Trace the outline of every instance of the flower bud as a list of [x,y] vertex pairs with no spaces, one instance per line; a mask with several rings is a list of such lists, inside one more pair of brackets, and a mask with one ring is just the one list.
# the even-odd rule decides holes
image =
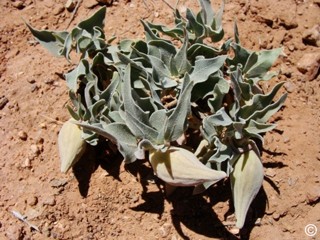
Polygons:
[[251,203],[261,188],[264,176],[263,170],[263,166],[259,157],[254,150],[250,150],[250,151],[242,153],[239,158],[234,165],[233,171],[230,175],[233,198],[235,211],[235,215],[237,219],[236,225],[238,228],[242,228],[245,222],[247,212]]
[[154,171],[157,176],[165,182],[171,185],[176,186],[195,186],[209,181],[214,183],[226,177],[226,172],[213,170],[207,167],[199,161],[193,153],[185,149],[176,147],[170,147],[166,152],[156,151],[152,151],[150,154],[150,161]]
[[75,124],[71,122],[74,119],[71,119],[66,122],[63,125],[59,133],[58,138],[58,145],[61,164],[61,172],[65,173],[80,159],[84,152],[86,148],[86,141],[83,140],[81,136],[82,132],[82,130]]

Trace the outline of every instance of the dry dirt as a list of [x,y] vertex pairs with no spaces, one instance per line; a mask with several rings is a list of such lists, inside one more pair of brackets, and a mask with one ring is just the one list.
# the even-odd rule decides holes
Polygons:
[[[274,68],[280,71],[279,76],[271,81],[270,85],[280,81],[287,81],[283,92],[287,91],[289,95],[284,107],[273,119],[278,125],[277,129],[266,135],[263,156],[265,175],[263,187],[249,210],[247,223],[239,235],[233,235],[234,218],[228,182],[218,184],[200,196],[192,196],[190,188],[180,189],[169,198],[164,197],[162,186],[154,183],[150,168],[141,161],[125,167],[119,158],[106,159],[102,151],[96,151],[78,164],[73,172],[61,174],[56,142],[61,123],[69,118],[65,108],[68,98],[66,85],[62,75],[74,66],[65,60],[54,58],[36,43],[24,25],[23,18],[38,29],[67,29],[73,13],[64,9],[65,0],[0,0],[0,7],[0,137],[0,239],[173,239],[302,239],[320,239],[320,125],[320,89],[319,66],[320,51],[319,30],[313,28],[313,36],[307,32],[320,23],[320,0],[244,0],[226,1],[224,20],[226,37],[233,36],[233,21],[237,19],[242,43],[248,48],[256,50],[283,46],[286,56],[278,60]],[[169,23],[173,20],[170,8],[163,1],[141,0],[124,1],[120,0],[107,8],[107,20],[105,29],[108,36],[115,34],[119,38],[141,38],[143,34],[139,19]],[[85,19],[99,8],[94,1],[83,0],[68,30],[81,20]],[[11,211],[16,211],[27,217],[29,221],[40,229],[41,233],[34,230],[13,215]],[[187,6],[197,9],[196,1],[180,0],[179,8],[183,13]],[[313,224],[319,229],[313,238],[306,235],[304,227],[308,224]],[[221,1],[212,1],[216,10]],[[176,0],[166,1],[175,5]]]

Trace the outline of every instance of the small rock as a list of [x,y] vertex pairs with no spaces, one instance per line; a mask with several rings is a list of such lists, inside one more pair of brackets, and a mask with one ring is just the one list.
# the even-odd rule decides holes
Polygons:
[[85,0],[87,1],[83,1],[84,7],[90,9],[96,6],[97,4],[98,6],[98,2],[95,0]]
[[276,212],[275,211],[272,215],[273,219],[277,221],[280,219],[280,214]]
[[33,84],[36,82],[35,79],[27,79],[28,83]]
[[31,92],[35,92],[38,88],[37,84],[32,84],[31,87]]
[[6,239],[13,240],[17,240],[15,239],[19,240],[24,238],[24,235],[23,228],[16,225],[12,225],[10,226],[6,229],[5,236],[8,238]]
[[58,15],[62,13],[64,10],[64,6],[63,5],[58,3],[57,5],[56,3],[52,11],[54,15]]
[[316,186],[312,186],[309,190],[308,188],[306,196],[307,198],[307,203],[309,204],[313,204],[317,202],[318,200],[319,202],[320,196],[320,187],[318,185],[314,185]]
[[294,84],[290,82],[286,82],[284,85],[284,87],[288,93],[292,93],[295,89],[295,85]]
[[8,98],[7,98],[4,96],[0,96],[0,110],[4,108],[7,103],[9,102]]
[[279,25],[284,27],[287,30],[293,29],[298,27],[298,24],[296,19],[292,17],[290,16],[292,15],[287,16],[283,15],[284,16],[281,16],[279,20],[280,20],[280,21]]
[[55,197],[54,196],[50,196],[48,197],[43,201],[43,205],[54,206],[56,203]]
[[73,11],[74,7],[75,9],[76,4],[74,0],[67,0],[67,2],[65,4],[65,8],[69,11]]
[[272,178],[276,176],[276,175],[275,171],[271,168],[267,168],[265,171],[266,176],[271,177]]
[[56,188],[65,186],[68,182],[68,180],[64,179],[52,179],[50,182],[50,186]]
[[320,64],[320,52],[315,52],[313,53],[307,53],[298,61],[297,66],[298,70],[305,76],[305,80],[307,80],[311,81],[315,79],[318,73]]
[[18,137],[22,140],[24,141],[27,140],[28,136],[26,132],[23,131],[19,131],[18,133]]
[[30,196],[27,200],[27,204],[30,206],[35,206],[38,202],[38,198],[35,196]]
[[171,229],[171,225],[169,223],[165,223],[164,225],[159,228],[160,234],[162,238],[166,238],[170,233]]
[[16,8],[21,10],[22,9],[25,7],[23,1],[17,0],[19,1],[12,2],[12,6]]
[[303,43],[306,45],[310,45],[318,47],[320,47],[320,24],[314,26],[310,29],[306,30],[303,34]]
[[228,231],[230,232],[230,233],[234,235],[238,235],[240,233],[240,229],[236,227],[234,227]]
[[31,166],[31,162],[30,158],[27,157],[24,162],[24,163],[23,167],[28,168],[32,167]]
[[113,0],[95,0],[98,2],[103,4],[110,5],[113,3]]
[[31,152],[36,156],[38,156],[40,154],[40,150],[38,146],[34,144],[33,143],[30,147]]
[[45,79],[44,82],[45,84],[52,85],[53,84],[55,80],[53,79]]
[[255,225],[257,226],[261,226],[261,221],[262,223],[261,218],[257,218],[256,222],[255,220]]

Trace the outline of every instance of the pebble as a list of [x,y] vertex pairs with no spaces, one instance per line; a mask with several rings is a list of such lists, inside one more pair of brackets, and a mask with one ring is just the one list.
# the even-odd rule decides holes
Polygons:
[[21,140],[26,141],[28,137],[27,133],[24,131],[19,131],[18,134],[18,136]]
[[272,215],[273,219],[277,221],[280,219],[280,214],[276,212],[275,211]]
[[292,93],[295,89],[295,85],[294,84],[290,82],[286,82],[284,85],[284,87],[288,93]]
[[230,232],[230,233],[234,235],[238,235],[240,233],[240,229],[236,227],[234,227],[228,231]]
[[40,154],[40,150],[38,146],[34,144],[33,143],[30,147],[31,152],[35,155],[38,156]]
[[30,158],[27,157],[24,162],[24,166],[22,167],[30,168],[31,166],[31,162]]
[[5,235],[7,238],[8,239],[16,240],[17,239],[23,239],[24,237],[23,228],[16,225],[13,225],[9,226],[6,230]]
[[320,47],[320,24],[314,26],[310,29],[306,30],[303,34],[302,40],[305,45],[311,45],[316,47]]
[[171,229],[171,224],[167,223],[164,224],[159,228],[160,234],[162,238],[166,238],[170,233]]
[[48,197],[43,201],[43,205],[54,206],[56,203],[55,197],[54,196],[50,196]]
[[27,79],[27,82],[31,84],[35,83],[36,82],[35,79],[34,79],[30,78],[32,79]]
[[317,202],[320,198],[320,189],[319,185],[314,185],[316,186],[312,186],[309,190],[308,188],[306,195],[307,199],[307,203],[309,204],[313,204]]
[[0,96],[0,110],[4,108],[7,103],[9,102],[8,98],[7,98],[4,96]]
[[67,0],[67,2],[65,4],[65,8],[69,11],[73,11],[74,7],[75,9],[76,4],[74,0]]
[[96,0],[85,0],[87,1],[83,1],[84,7],[89,9],[94,7],[99,4],[98,3]]
[[276,176],[276,174],[274,170],[275,169],[269,168],[268,167],[265,171],[266,176],[271,177],[272,178]]
[[57,5],[56,3],[52,11],[54,15],[58,15],[62,13],[64,10],[65,9],[63,5],[58,3]]
[[21,10],[22,9],[25,7],[23,1],[17,0],[19,1],[12,2],[12,6],[16,8]]
[[304,75],[305,79],[311,81],[315,79],[319,70],[320,62],[320,52],[315,52],[311,53],[308,53],[304,54],[302,58],[298,61],[297,65],[297,69]]
[[64,179],[52,179],[50,182],[50,186],[56,188],[65,186],[68,182],[68,180]]
[[27,200],[27,204],[30,206],[35,206],[38,202],[38,198],[35,196],[30,196]]

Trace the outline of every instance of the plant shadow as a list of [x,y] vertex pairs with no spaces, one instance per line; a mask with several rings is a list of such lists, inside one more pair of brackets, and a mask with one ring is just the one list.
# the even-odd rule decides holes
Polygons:
[[90,181],[92,174],[97,170],[99,166],[103,169],[108,172],[108,174],[119,181],[121,181],[120,176],[119,178],[120,172],[120,167],[123,161],[122,157],[106,141],[101,141],[98,145],[94,147],[87,145],[87,148],[85,152],[78,162],[73,166],[73,172],[78,184],[79,191],[82,197],[87,197],[89,189]]
[[[144,201],[144,202],[134,207],[130,208],[135,211],[140,211],[154,213],[158,214],[158,218],[161,218],[164,211],[164,202],[165,200],[163,192],[159,183],[158,179],[155,179],[152,171],[151,167],[146,166],[146,161],[142,160],[139,160],[133,163],[125,165],[125,169],[134,176],[141,185],[142,189],[141,197]],[[152,187],[152,185],[156,185],[156,187]]]
[[[225,202],[224,206],[228,206],[228,209],[220,209],[225,212],[223,221],[227,221],[227,218],[234,213],[233,204],[231,198],[232,195],[229,181],[220,182],[213,187],[211,187],[202,194],[192,195],[193,187],[180,187],[176,189],[174,193],[169,196],[165,196],[164,184],[161,180],[155,177],[151,168],[143,159],[130,164],[125,165],[125,170],[134,176],[141,185],[142,189],[141,197],[144,202],[136,206],[129,208],[135,211],[139,211],[153,213],[157,214],[160,220],[165,210],[165,201],[170,202],[173,208],[170,213],[173,226],[182,239],[191,239],[183,230],[183,226],[200,235],[211,238],[216,238],[232,240],[239,239],[249,239],[251,231],[256,225],[256,221],[264,215],[267,204],[267,195],[262,187],[248,211],[246,222],[244,227],[236,237],[228,230],[229,226],[224,224],[213,209],[219,202]],[[100,165],[112,177],[120,181],[120,168],[123,161],[119,154],[104,149],[108,149],[103,143],[103,146],[89,147],[81,159],[77,162],[73,168],[74,174],[78,182],[79,190],[81,196],[86,197],[88,194],[90,179],[92,175]]]

